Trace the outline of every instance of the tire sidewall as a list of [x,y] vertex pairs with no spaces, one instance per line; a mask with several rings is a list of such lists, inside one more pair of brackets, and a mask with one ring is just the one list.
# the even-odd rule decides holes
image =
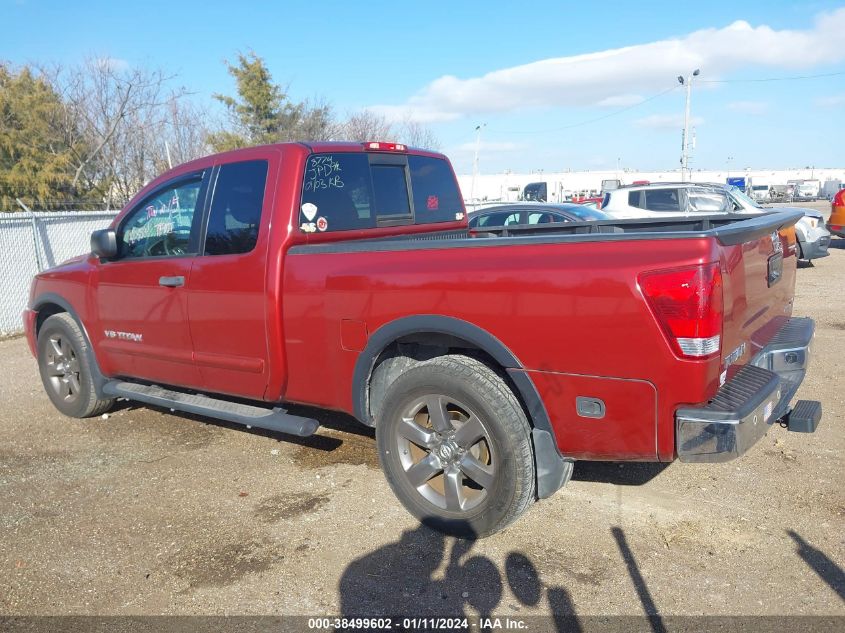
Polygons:
[[[394,492],[410,512],[424,524],[449,533],[465,536],[482,536],[494,530],[515,500],[517,480],[525,474],[519,472],[519,460],[515,459],[516,439],[509,435],[499,420],[500,415],[517,414],[506,399],[493,397],[489,400],[481,396],[477,387],[460,374],[445,371],[443,366],[423,363],[404,373],[394,382],[385,398],[376,428],[377,441],[381,466]],[[497,470],[494,485],[487,490],[487,497],[477,508],[465,513],[449,512],[430,503],[408,481],[401,463],[395,441],[396,428],[403,413],[414,399],[431,394],[439,394],[463,403],[479,416],[491,442]]]
[[[76,332],[65,322],[51,317],[44,324],[39,332],[37,339],[38,362],[39,372],[44,389],[54,406],[63,414],[72,417],[82,417],[91,401],[93,385],[86,351],[80,344],[80,334]],[[70,403],[58,398],[45,372],[44,364],[45,360],[45,349],[49,342],[49,336],[54,333],[59,333],[72,348],[79,363],[79,380],[80,390],[79,395],[74,402]]]

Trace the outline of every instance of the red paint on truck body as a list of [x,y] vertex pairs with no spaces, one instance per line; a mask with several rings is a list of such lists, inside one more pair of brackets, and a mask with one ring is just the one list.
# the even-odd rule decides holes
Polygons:
[[[231,162],[262,159],[270,163],[257,248],[247,254],[157,259],[143,262],[102,262],[90,255],[38,275],[33,287],[33,300],[50,293],[63,297],[84,325],[101,369],[106,376],[126,375],[271,402],[290,401],[353,413],[353,372],[361,350],[378,329],[400,318],[417,315],[440,315],[462,320],[491,334],[510,351],[537,388],[549,414],[560,450],[567,456],[592,459],[671,460],[675,457],[674,416],[678,406],[705,402],[719,387],[722,357],[767,324],[789,315],[794,281],[795,256],[788,256],[780,287],[770,291],[765,284],[766,240],[758,239],[737,247],[723,247],[711,237],[546,243],[494,243],[453,248],[432,239],[425,248],[325,253],[289,250],[296,246],[466,228],[466,219],[434,224],[404,225],[352,231],[305,233],[299,229],[300,192],[305,161],[312,152],[362,152],[362,144],[282,144],[241,150],[196,160],[166,173],[146,186],[114,221],[113,227],[151,191],[173,177]],[[725,283],[722,354],[703,360],[681,359],[675,354],[637,284],[642,272],[718,263]],[[608,414],[604,421],[578,417],[573,406],[577,394],[604,399]],[[116,322],[144,332],[143,345],[106,337]],[[184,288],[160,288],[159,276],[185,275]],[[408,149],[407,154],[445,158],[438,154]],[[35,343],[34,325],[27,328],[31,346]]]

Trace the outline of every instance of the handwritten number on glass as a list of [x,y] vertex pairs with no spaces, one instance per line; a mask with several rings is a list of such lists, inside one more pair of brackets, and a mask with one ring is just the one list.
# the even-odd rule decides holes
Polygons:
[[309,158],[306,168],[304,190],[306,192],[314,192],[327,189],[344,187],[344,183],[341,177],[341,164],[331,155],[322,155],[320,156],[313,156]]

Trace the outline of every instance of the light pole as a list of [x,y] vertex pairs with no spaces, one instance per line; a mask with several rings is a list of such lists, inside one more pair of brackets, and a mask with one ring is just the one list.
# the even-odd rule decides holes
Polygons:
[[732,156],[728,156],[727,159],[727,178],[730,178],[731,165],[731,161],[732,161],[734,157]]
[[682,181],[686,181],[689,175],[689,169],[688,165],[689,157],[689,133],[690,111],[691,90],[693,78],[700,74],[700,69],[695,69],[691,75],[686,77],[686,79],[682,76],[678,76],[678,80],[681,85],[685,85],[686,89],[686,97],[684,123],[682,142],[681,169],[681,177]]
[[481,129],[486,126],[486,122],[475,126],[476,136],[475,150],[474,154],[473,169],[470,200],[475,201],[474,193],[477,175],[478,175],[479,156],[481,137]]

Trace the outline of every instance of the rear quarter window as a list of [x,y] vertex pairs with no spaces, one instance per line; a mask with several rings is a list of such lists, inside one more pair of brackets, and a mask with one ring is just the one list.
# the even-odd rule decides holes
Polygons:
[[408,160],[413,194],[415,217],[415,224],[444,222],[463,219],[464,209],[460,193],[451,168],[445,160],[429,157],[411,155]]

